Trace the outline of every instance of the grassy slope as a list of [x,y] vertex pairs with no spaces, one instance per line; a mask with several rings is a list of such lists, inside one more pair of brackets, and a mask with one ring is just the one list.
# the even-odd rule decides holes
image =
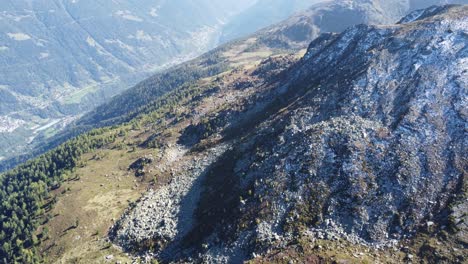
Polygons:
[[[126,167],[131,162],[130,158],[134,155],[122,155],[120,150],[105,150],[100,153],[105,157],[95,161],[89,153],[81,159],[87,164],[83,167],[76,170],[73,177],[80,175],[80,180],[66,182],[56,193],[59,198],[55,207],[49,213],[54,216],[47,224],[40,227],[38,232],[42,232],[44,228],[49,228],[49,238],[41,246],[41,253],[45,256],[47,263],[56,261],[69,263],[80,262],[91,262],[95,263],[103,260],[106,255],[119,255],[117,251],[106,242],[105,237],[113,219],[117,219],[131,201],[135,201],[145,189],[149,180],[135,181],[135,177],[126,171]],[[75,224],[77,219],[79,223],[78,228],[68,229]],[[120,254],[124,261],[126,255]]]

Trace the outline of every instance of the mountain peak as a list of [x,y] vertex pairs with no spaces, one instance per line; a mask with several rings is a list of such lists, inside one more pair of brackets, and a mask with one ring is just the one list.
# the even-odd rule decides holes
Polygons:
[[[438,15],[448,14],[452,16],[464,15],[463,14],[464,11],[461,5],[455,5],[451,4],[453,5],[433,6],[428,8],[416,10],[404,17],[398,22],[398,24],[402,24],[409,23],[416,21],[421,20]],[[460,10],[458,11],[453,12],[454,8]]]

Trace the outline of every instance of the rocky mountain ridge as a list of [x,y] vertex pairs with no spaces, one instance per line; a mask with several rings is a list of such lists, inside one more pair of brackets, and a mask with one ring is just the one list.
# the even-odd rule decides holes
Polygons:
[[278,25],[276,25],[264,34],[259,34],[266,40],[280,44],[282,36],[296,35],[302,37],[302,40],[306,42],[314,39],[322,33],[326,33],[330,32],[339,33],[346,29],[351,25],[364,24],[374,24],[378,25],[387,24],[393,24],[401,19],[409,13],[413,11],[430,7],[431,5],[450,4],[468,4],[467,0],[444,1],[434,0],[428,1],[404,0],[392,0],[388,1],[380,0],[360,0],[356,1],[344,0],[328,1],[315,4],[303,12],[299,12]]

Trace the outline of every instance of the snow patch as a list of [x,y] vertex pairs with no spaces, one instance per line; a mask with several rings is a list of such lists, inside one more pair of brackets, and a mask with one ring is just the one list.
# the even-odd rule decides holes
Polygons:
[[134,15],[128,10],[123,10],[125,11],[120,10],[116,12],[115,11],[115,16],[116,15],[124,19],[137,22],[143,22],[143,19]]
[[94,47],[96,47],[97,46],[96,42],[92,37],[88,36],[86,40],[86,42],[87,42],[89,46]]
[[31,39],[32,38],[28,35],[20,32],[18,33],[7,33],[8,37],[11,39],[18,41],[23,41]]
[[39,56],[39,59],[44,59],[49,57],[51,55],[49,53],[45,52],[41,52]]

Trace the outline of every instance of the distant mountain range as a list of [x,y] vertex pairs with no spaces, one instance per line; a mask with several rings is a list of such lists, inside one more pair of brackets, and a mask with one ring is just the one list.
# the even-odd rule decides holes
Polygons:
[[254,5],[237,15],[223,27],[223,31],[221,37],[221,42],[225,42],[235,38],[239,38],[252,33],[257,29],[266,27],[289,17],[292,13],[304,10],[313,5],[322,2],[327,2],[327,0],[258,0]]

